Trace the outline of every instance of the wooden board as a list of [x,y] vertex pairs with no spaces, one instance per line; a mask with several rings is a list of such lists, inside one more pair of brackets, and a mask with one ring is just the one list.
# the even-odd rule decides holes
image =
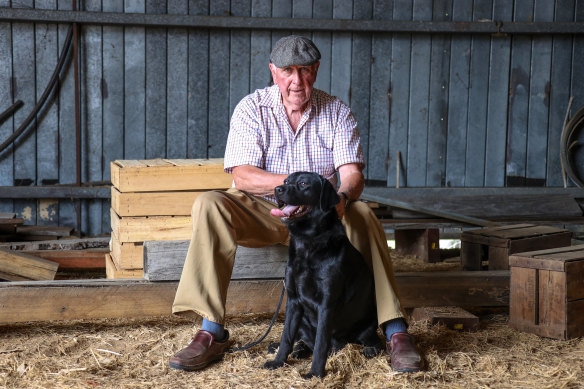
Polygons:
[[[275,245],[262,248],[249,248],[241,246],[237,248],[234,267],[231,279],[261,279],[280,278],[284,277],[288,253],[288,247],[281,245]],[[144,242],[144,278],[151,281],[172,281],[179,280],[190,242],[186,241],[150,241]]]
[[[88,319],[120,317],[139,317],[163,315],[169,315],[178,283],[174,282],[151,282],[140,280],[87,280],[81,281],[14,282],[0,283],[0,324],[33,321]],[[403,307],[408,308],[424,306],[453,306],[468,307],[491,306],[507,306],[509,294],[509,271],[499,271],[497,272],[444,272],[422,273],[397,273],[396,278]],[[273,312],[277,304],[282,288],[282,280],[264,280],[260,281],[244,280],[235,280],[230,283],[227,298],[227,314]]]
[[157,192],[121,192],[112,185],[111,192],[111,203],[112,207],[117,214],[122,217],[131,216],[190,216],[193,203],[195,198],[204,191],[179,191]]
[[143,273],[142,269],[122,269],[118,267],[112,259],[111,254],[104,254],[105,259],[105,263],[106,275],[108,279],[123,279],[136,278],[143,279]]
[[473,331],[478,329],[479,325],[479,318],[467,311],[459,307],[421,307],[413,310],[411,317],[413,321],[428,321],[430,325],[440,324],[454,330],[462,330]]
[[29,255],[4,249],[0,249],[0,279],[15,281],[18,280],[53,280],[60,264],[54,262]]
[[184,160],[167,160],[160,159],[135,161],[131,160],[117,160],[111,163],[111,182],[121,192],[140,192],[186,190],[225,189],[232,186],[232,176],[224,172],[221,158],[205,160],[200,159]]
[[123,243],[128,242],[142,242],[150,240],[173,240],[190,239],[192,226],[191,225],[191,216],[163,216],[141,217],[119,217],[112,208],[111,213],[111,223],[112,233],[115,234],[119,241]]
[[59,264],[59,269],[101,269],[105,268],[105,254],[109,252],[109,248],[91,248],[93,249],[77,250],[42,250],[22,251],[22,253],[49,260]]

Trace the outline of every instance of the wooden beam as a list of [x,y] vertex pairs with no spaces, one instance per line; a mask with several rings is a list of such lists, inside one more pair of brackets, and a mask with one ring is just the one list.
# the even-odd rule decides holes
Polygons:
[[13,281],[24,280],[53,280],[59,266],[57,263],[29,255],[4,249],[0,249],[0,279]]
[[[9,282],[0,283],[0,324],[35,321],[111,318],[122,318],[169,315],[178,282],[150,282],[143,280],[94,280],[74,281]],[[404,308],[410,308],[424,306],[445,306],[478,307],[509,306],[509,271],[483,271],[481,272],[396,273],[397,286]],[[274,312],[282,287],[282,280],[233,280],[230,285],[227,298],[227,314],[232,315],[246,313]]]
[[105,269],[105,254],[109,253],[109,248],[90,248],[92,249],[78,250],[43,250],[21,251],[25,254],[31,255],[58,263],[60,270],[67,269]]

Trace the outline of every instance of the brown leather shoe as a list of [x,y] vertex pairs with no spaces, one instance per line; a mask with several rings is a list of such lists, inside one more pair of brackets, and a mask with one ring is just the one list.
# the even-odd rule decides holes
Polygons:
[[393,370],[400,372],[417,372],[421,370],[423,362],[422,358],[415,345],[413,336],[405,332],[397,332],[392,335],[389,342],[386,343],[386,347],[387,351],[390,355],[390,365]]
[[189,345],[177,353],[170,359],[169,364],[171,368],[188,371],[192,371],[202,369],[213,362],[222,359],[229,346],[229,334],[225,330],[225,339],[221,342],[216,341],[214,334],[203,330],[199,330]]

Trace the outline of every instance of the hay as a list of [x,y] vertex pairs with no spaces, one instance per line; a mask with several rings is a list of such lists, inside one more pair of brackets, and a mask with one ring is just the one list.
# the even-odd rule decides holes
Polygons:
[[[185,319],[168,317],[145,320],[117,320],[77,321],[57,323],[27,323],[20,325],[0,326],[0,388],[285,388],[563,388],[582,388],[584,380],[584,339],[559,341],[519,332],[508,327],[506,313],[471,311],[482,319],[478,332],[457,332],[438,325],[432,327],[426,322],[416,322],[410,327],[425,355],[427,369],[421,373],[405,374],[394,373],[389,366],[389,356],[384,353],[372,359],[363,358],[360,346],[350,345],[328,359],[325,379],[304,380],[300,377],[310,369],[311,359],[301,360],[290,359],[285,367],[272,372],[260,367],[274,355],[267,355],[267,344],[278,341],[283,327],[283,316],[279,318],[269,336],[259,345],[247,351],[226,355],[225,359],[200,372],[190,373],[172,370],[168,366],[168,359],[189,342],[197,328]],[[267,328],[270,315],[245,315],[229,318],[228,328],[237,345],[244,345],[259,338]],[[413,263],[417,270],[420,263]]]

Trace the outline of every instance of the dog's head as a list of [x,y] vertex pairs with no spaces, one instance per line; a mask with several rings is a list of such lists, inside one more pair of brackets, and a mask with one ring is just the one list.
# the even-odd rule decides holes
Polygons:
[[316,210],[326,212],[334,210],[336,212],[335,207],[340,200],[332,184],[325,178],[316,173],[304,172],[296,172],[288,176],[282,185],[275,188],[275,196],[278,202],[279,209],[272,210],[272,215],[281,217],[284,222],[301,218],[310,213]]

